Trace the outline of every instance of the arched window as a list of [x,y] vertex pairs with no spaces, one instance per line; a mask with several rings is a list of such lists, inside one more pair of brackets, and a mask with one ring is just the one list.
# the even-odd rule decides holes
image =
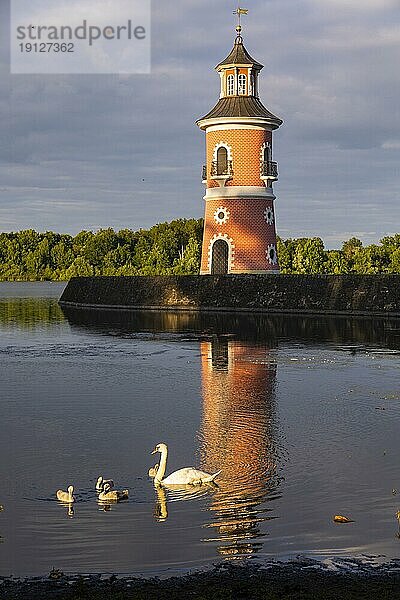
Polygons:
[[[272,154],[270,145],[266,144],[262,151],[262,159],[261,172],[264,177],[266,177],[273,175],[273,170],[272,172],[273,166],[271,161],[272,157]],[[266,181],[266,187],[272,187],[272,179],[267,177]]]
[[264,159],[263,157],[264,162],[268,162],[271,161],[271,151],[270,146],[266,145],[264,149]]
[[247,78],[245,74],[240,74],[238,78],[238,94],[241,95],[245,95],[246,93],[246,88]]
[[234,93],[234,75],[228,75],[227,80],[227,95],[233,95]]
[[229,246],[226,241],[221,239],[217,239],[214,243],[212,247],[212,251],[211,274],[221,275],[219,274],[227,274],[229,265]]
[[227,175],[228,173],[228,154],[227,149],[223,146],[222,146],[218,148],[217,153],[217,175]]

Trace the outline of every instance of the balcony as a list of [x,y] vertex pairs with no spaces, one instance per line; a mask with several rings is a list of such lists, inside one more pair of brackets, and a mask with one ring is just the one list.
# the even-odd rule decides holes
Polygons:
[[262,161],[261,166],[261,179],[266,180],[277,180],[278,178],[278,171],[277,162],[271,161]]
[[228,160],[224,165],[218,164],[218,161],[212,161],[211,166],[211,176],[213,179],[217,177],[227,177],[231,178],[233,175],[232,160]]
[[[233,173],[232,160],[228,160],[228,161],[221,165],[218,161],[212,161],[211,165],[210,174],[210,178],[218,182],[219,186],[221,187],[225,186],[226,182],[233,178]],[[203,184],[207,183],[207,169],[206,165],[203,165],[202,180]]]

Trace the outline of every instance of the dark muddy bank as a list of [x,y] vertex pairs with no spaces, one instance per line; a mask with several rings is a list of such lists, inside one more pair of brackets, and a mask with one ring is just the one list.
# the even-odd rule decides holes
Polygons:
[[57,571],[52,572],[49,577],[23,580],[0,578],[0,600],[165,600],[185,599],[202,600],[316,600],[396,600],[400,598],[400,559],[381,566],[372,566],[367,563],[350,559],[336,562],[334,567],[320,564],[314,561],[303,560],[290,563],[274,563],[265,567],[250,565],[223,565],[206,572],[199,572],[179,577],[173,577],[168,579],[106,576],[94,575],[65,576]]

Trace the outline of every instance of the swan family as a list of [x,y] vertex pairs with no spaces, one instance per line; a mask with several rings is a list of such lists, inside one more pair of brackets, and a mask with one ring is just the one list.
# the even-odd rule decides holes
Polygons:
[[[129,491],[125,489],[121,491],[113,489],[114,487],[114,482],[110,479],[106,480],[101,476],[99,476],[96,482],[95,488],[99,502],[105,501],[118,502],[118,501],[128,499],[129,495]],[[64,504],[71,504],[76,501],[73,494],[74,488],[71,484],[66,491],[58,490],[56,493],[57,500]]]
[[[221,471],[211,474],[205,472],[192,467],[184,467],[172,473],[168,476],[164,478],[167,466],[168,448],[165,443],[158,443],[150,454],[161,453],[160,462],[155,464],[148,472],[149,477],[153,479],[155,487],[159,488],[163,486],[169,487],[190,486],[196,486],[213,483]],[[128,499],[129,493],[128,489],[120,490],[115,490],[113,480],[109,479],[104,479],[103,476],[98,476],[95,487],[99,502],[110,501],[115,502]],[[59,490],[56,493],[56,499],[63,503],[71,504],[75,501],[73,485],[69,485],[67,491]]]

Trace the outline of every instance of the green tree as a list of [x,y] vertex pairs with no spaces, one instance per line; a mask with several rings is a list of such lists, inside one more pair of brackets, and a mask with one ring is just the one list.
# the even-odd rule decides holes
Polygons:
[[280,270],[282,274],[291,274],[294,272],[293,261],[297,245],[297,240],[290,239],[282,240],[278,235],[277,240],[277,250]]
[[201,247],[196,237],[190,237],[186,246],[182,250],[178,259],[175,260],[173,268],[173,273],[179,275],[183,275],[198,274],[200,269]]
[[354,237],[342,243],[342,252],[345,259],[347,263],[348,272],[356,272],[355,262],[360,260],[359,259],[358,255],[363,253],[363,246],[362,241]]
[[390,264],[390,259],[385,251],[382,247],[373,244],[361,249],[357,252],[353,260],[353,272],[360,274],[374,274],[386,272],[389,264]]
[[62,236],[60,241],[53,246],[51,250],[51,263],[54,269],[64,270],[68,268],[74,262],[75,256],[72,247],[72,238],[69,236]]
[[306,239],[299,240],[294,255],[293,262],[293,266],[296,272],[300,274],[321,274],[325,272],[325,266],[326,258],[323,241],[319,238],[304,238]]
[[100,230],[88,238],[84,246],[82,254],[88,263],[95,267],[97,267],[101,270],[104,259],[107,254],[118,246],[118,238],[113,229],[109,228],[109,229]]
[[69,279],[72,277],[77,277],[94,276],[94,270],[92,266],[86,261],[84,257],[78,256],[71,265],[65,272],[66,278]]
[[380,241],[381,245],[386,249],[390,251],[394,251],[395,250],[400,249],[400,234],[394,234],[396,235],[384,237]]
[[348,263],[342,251],[336,250],[331,250],[326,252],[325,272],[329,274],[343,274],[348,273]]
[[89,231],[83,230],[77,234],[73,239],[73,249],[75,256],[81,255],[86,245],[93,236],[94,235],[92,231]]
[[390,254],[390,261],[387,268],[387,272],[390,273],[395,274],[399,274],[400,272],[400,248],[393,250]]

